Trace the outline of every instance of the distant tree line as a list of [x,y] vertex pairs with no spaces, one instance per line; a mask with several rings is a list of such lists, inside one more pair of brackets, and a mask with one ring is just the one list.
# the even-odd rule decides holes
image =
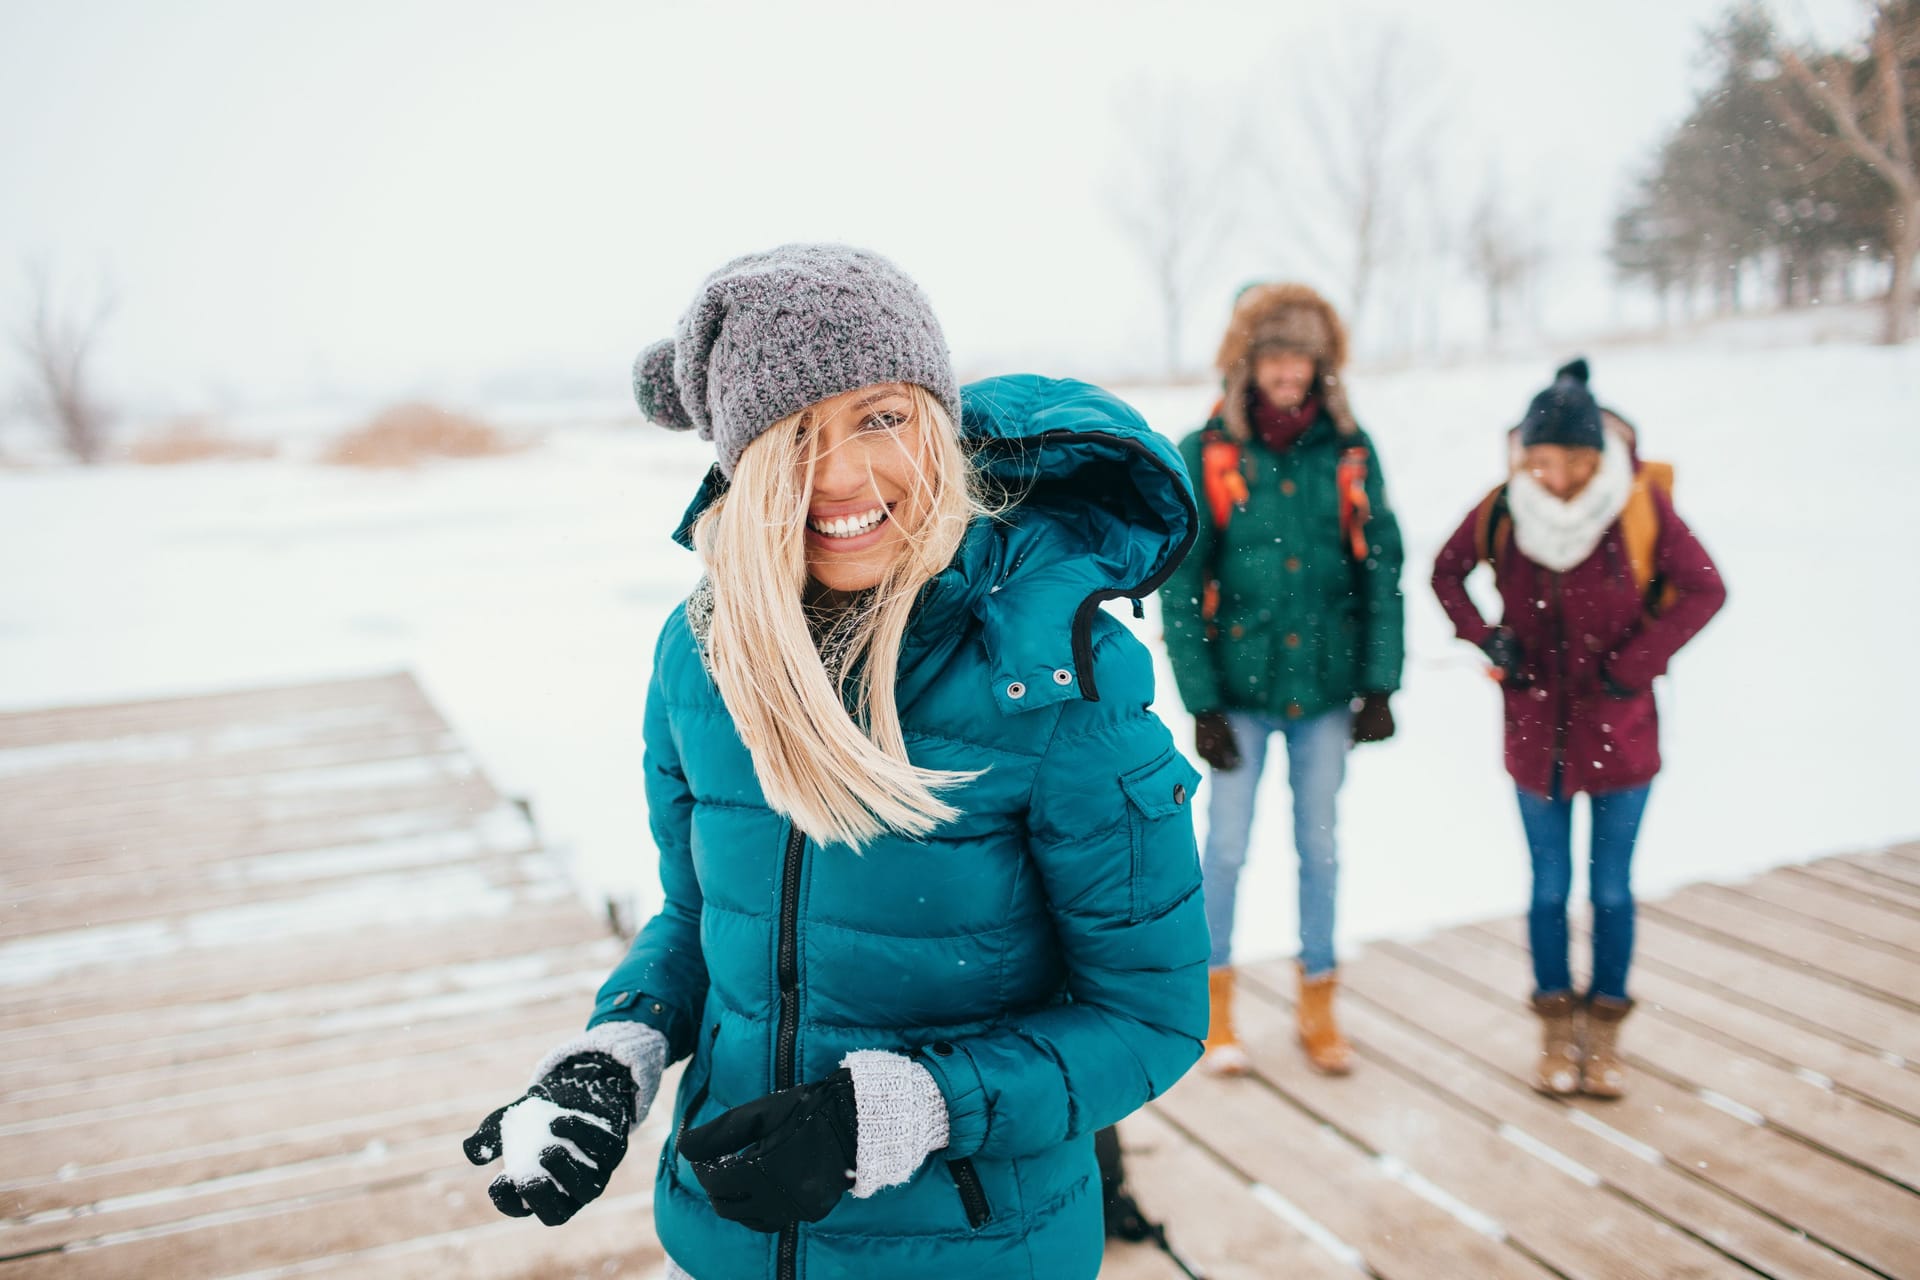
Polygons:
[[1649,288],[1659,300],[1664,318],[1736,311],[1765,302],[1782,308],[1846,300],[1886,287],[1885,339],[1900,343],[1916,336],[1914,261],[1920,249],[1920,0],[1891,0],[1874,6],[1870,31],[1857,49],[1797,49],[1781,37],[1763,8],[1744,4],[1707,33],[1705,55],[1712,77],[1688,115],[1661,145],[1614,219],[1609,256],[1620,278]]

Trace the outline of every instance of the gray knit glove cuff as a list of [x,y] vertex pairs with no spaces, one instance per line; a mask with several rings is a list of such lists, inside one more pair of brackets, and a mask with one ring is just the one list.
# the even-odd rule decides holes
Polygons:
[[547,1054],[533,1072],[531,1083],[536,1084],[569,1057],[590,1052],[606,1054],[628,1068],[635,1085],[633,1126],[637,1127],[645,1117],[655,1097],[667,1058],[667,1043],[663,1034],[652,1026],[636,1021],[609,1021],[597,1025],[557,1046]]
[[853,1077],[858,1132],[853,1197],[868,1198],[883,1189],[908,1182],[932,1152],[945,1148],[949,1140],[949,1118],[944,1097],[926,1067],[904,1055],[883,1051],[863,1050],[848,1053],[840,1063]]

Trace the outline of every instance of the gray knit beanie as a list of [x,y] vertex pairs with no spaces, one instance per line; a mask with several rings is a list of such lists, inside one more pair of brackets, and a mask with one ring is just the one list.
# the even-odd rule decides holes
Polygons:
[[675,430],[697,429],[701,437],[715,442],[722,473],[729,477],[746,445],[774,423],[820,400],[872,384],[897,381],[921,385],[935,396],[958,424],[960,411],[957,382],[942,331],[921,289],[880,254],[839,244],[792,244],[735,259],[710,275],[678,323],[674,339],[655,343],[640,354],[633,369],[635,397],[643,413],[657,424]]

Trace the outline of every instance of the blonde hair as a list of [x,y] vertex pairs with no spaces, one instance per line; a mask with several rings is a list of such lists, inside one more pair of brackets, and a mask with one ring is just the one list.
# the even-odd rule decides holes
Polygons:
[[743,452],[728,490],[697,522],[693,538],[710,580],[713,609],[707,641],[708,663],[769,804],[817,841],[861,847],[888,830],[920,838],[959,815],[938,793],[978,776],[978,772],[934,771],[910,763],[894,697],[899,653],[921,588],[950,563],[972,518],[983,512],[953,423],[938,399],[911,383],[906,390],[922,428],[914,491],[896,507],[917,506],[923,513],[888,572],[816,646],[803,603],[807,572],[804,526],[818,460],[818,432],[805,431],[804,412],[776,422]]

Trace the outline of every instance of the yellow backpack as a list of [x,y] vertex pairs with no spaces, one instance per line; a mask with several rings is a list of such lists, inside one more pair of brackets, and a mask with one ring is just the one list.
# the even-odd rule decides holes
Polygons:
[[[1657,617],[1670,605],[1676,593],[1672,585],[1657,574],[1655,560],[1660,527],[1658,508],[1652,495],[1656,489],[1671,502],[1675,471],[1669,462],[1641,461],[1619,520],[1632,575],[1649,615]],[[1479,559],[1498,569],[1498,560],[1511,541],[1511,519],[1507,504],[1507,487],[1503,482],[1482,499],[1476,511],[1475,544]]]

